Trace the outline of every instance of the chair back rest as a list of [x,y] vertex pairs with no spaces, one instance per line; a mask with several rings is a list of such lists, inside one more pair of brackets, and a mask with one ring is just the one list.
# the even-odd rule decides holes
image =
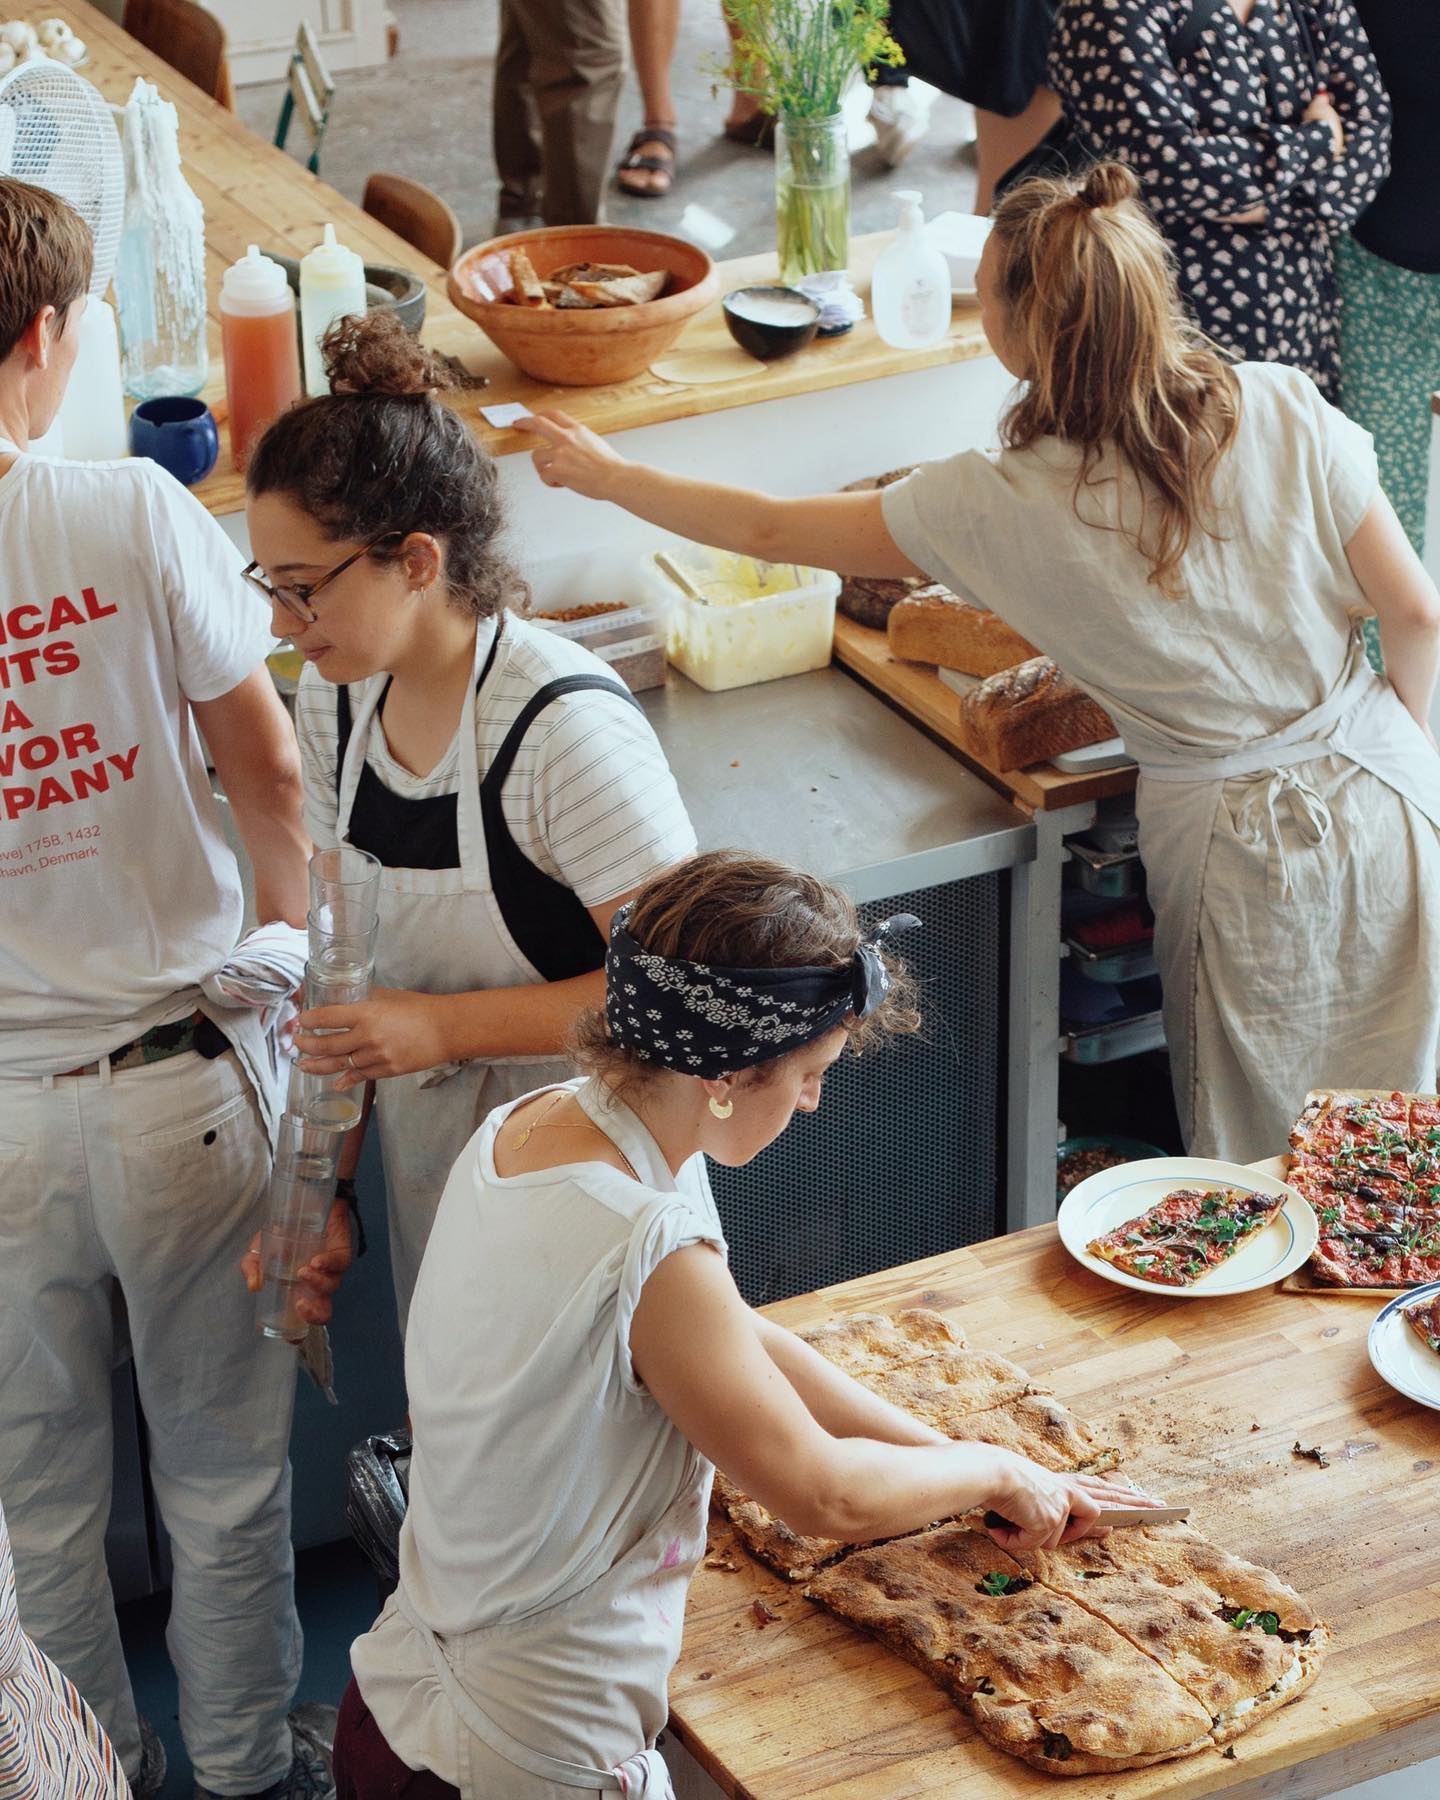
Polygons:
[[301,20],[288,71],[289,94],[313,143],[317,148],[325,132],[329,107],[335,92],[335,85],[322,56],[313,29],[307,20]]
[[362,202],[363,210],[401,237],[435,263],[448,270],[459,256],[462,230],[455,212],[441,196],[422,184],[397,175],[376,172],[368,178]]
[[206,94],[233,112],[234,96],[228,60],[226,31],[218,18],[193,0],[127,0],[122,21],[124,30]]

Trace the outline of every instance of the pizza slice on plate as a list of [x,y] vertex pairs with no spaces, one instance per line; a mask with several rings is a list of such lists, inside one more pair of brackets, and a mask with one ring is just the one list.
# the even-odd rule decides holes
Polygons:
[[1083,1539],[1055,1550],[1016,1553],[1029,1572],[1106,1621],[1144,1653],[1154,1658],[1209,1712],[1216,1742],[1223,1744],[1252,1727],[1263,1715],[1296,1698],[1317,1675],[1330,1635],[1301,1596],[1269,1571],[1225,1553],[1182,1525],[1116,1530],[1103,1539]]
[[1271,1195],[1225,1186],[1175,1189],[1145,1212],[1089,1242],[1088,1252],[1139,1278],[1170,1287],[1188,1287],[1232,1256],[1238,1248],[1271,1222],[1284,1204],[1284,1195]]
[[1212,1747],[1211,1714],[1154,1660],[1138,1650],[1110,1625],[1068,1596],[1042,1586],[984,1533],[951,1526],[858,1553],[822,1572],[806,1591],[810,1598],[831,1613],[876,1635],[886,1646],[918,1667],[968,1711],[980,1733],[999,1748],[1055,1775],[1077,1775],[1139,1767]]
[[1440,1356],[1440,1296],[1431,1296],[1428,1300],[1405,1307],[1403,1311],[1405,1319],[1429,1350]]
[[940,1313],[926,1308],[910,1308],[891,1315],[858,1314],[799,1331],[798,1335],[829,1361],[853,1376],[876,1374],[965,1346],[964,1334]]

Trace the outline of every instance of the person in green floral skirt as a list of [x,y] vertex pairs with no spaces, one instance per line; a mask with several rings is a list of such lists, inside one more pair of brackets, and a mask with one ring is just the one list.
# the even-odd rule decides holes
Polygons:
[[[1417,554],[1423,555],[1432,422],[1430,396],[1440,389],[1440,210],[1434,195],[1434,172],[1440,160],[1440,126],[1434,97],[1440,93],[1440,36],[1430,11],[1407,0],[1356,0],[1356,7],[1390,95],[1393,108],[1391,174],[1371,206],[1337,245],[1337,274],[1341,311],[1341,397],[1344,410],[1372,432],[1384,487]],[[1366,627],[1371,659],[1379,668],[1378,635],[1371,620]]]

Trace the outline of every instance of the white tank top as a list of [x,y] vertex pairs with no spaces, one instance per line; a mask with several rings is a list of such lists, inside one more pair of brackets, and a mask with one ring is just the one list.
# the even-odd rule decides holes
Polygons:
[[[679,1617],[671,1618],[616,1692],[617,1646],[606,1642],[605,1609],[586,1606],[585,1593],[617,1568],[675,1508],[702,1521],[711,1472],[638,1381],[629,1354],[629,1326],[645,1281],[666,1255],[693,1243],[725,1244],[700,1155],[674,1176],[639,1118],[592,1081],[567,1083],[586,1112],[626,1154],[640,1180],[592,1162],[501,1179],[492,1163],[495,1134],[517,1101],[492,1113],[461,1154],[447,1183],[419,1275],[405,1347],[414,1442],[409,1511],[401,1536],[399,1600],[353,1648],[354,1671],[366,1703],[397,1755],[464,1789],[463,1732],[434,1670],[424,1637],[432,1633],[488,1718],[510,1737],[540,1752],[605,1769],[623,1763],[664,1724],[664,1678],[679,1642]],[[508,1639],[529,1671],[524,1683],[504,1679],[505,1656],[488,1659],[484,1646]],[[555,1665],[555,1688],[547,1694],[546,1662]]]

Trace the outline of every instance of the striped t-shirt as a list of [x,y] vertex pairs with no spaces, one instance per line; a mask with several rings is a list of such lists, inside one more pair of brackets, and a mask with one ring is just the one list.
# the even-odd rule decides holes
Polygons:
[[10,1542],[3,1511],[0,1507],[0,1800],[130,1800],[130,1790],[111,1744],[89,1708],[70,1682],[23,1632],[17,1609]]
[[[646,717],[623,696],[588,689],[558,697],[531,723],[502,791],[502,811],[517,846],[540,870],[570,888],[585,907],[598,907],[695,852],[696,838],[658,740]],[[539,688],[566,675],[589,674],[619,680],[583,647],[527,622],[507,615],[496,658],[476,706],[477,766],[482,777],[525,704]],[[318,847],[337,843],[336,688],[307,665],[296,698],[296,723],[301,747],[308,829]],[[418,777],[391,757],[377,710],[366,743],[366,762],[386,788],[405,799],[422,800],[458,792],[458,736],[431,772]],[[387,679],[382,673],[350,687],[352,717]],[[480,622],[482,663],[495,628],[492,621]],[[403,854],[381,859],[405,867]]]

